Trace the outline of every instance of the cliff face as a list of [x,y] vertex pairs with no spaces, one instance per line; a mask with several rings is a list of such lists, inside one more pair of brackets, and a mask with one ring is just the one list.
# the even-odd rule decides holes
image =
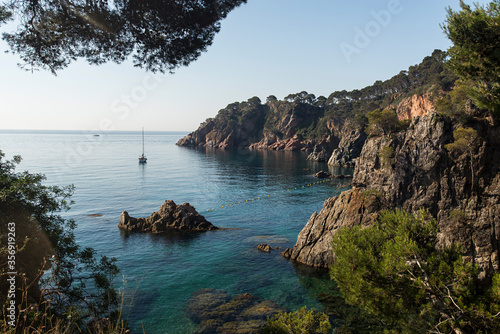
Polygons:
[[399,120],[411,119],[415,117],[422,117],[429,113],[430,111],[434,110],[434,104],[432,101],[430,92],[423,94],[416,94],[401,100],[395,108],[393,105],[389,106],[389,109],[395,109]]
[[348,127],[343,129],[343,134],[338,146],[332,153],[328,161],[328,164],[333,166],[348,167],[354,167],[355,163],[359,156],[361,152],[362,148],[365,143],[367,137],[363,129],[359,127],[355,128]]
[[[352,120],[339,117],[330,117],[325,114],[325,109],[311,104],[281,101],[273,101],[262,105],[257,98],[253,98],[246,102],[230,104],[213,119],[208,120],[195,131],[178,141],[177,145],[195,147],[210,147],[222,149],[241,148],[274,150],[303,151],[310,152],[308,160],[327,162],[331,165],[336,166],[353,167],[367,138],[362,126],[354,126]],[[390,104],[389,108],[394,108],[398,115],[399,119],[403,119],[426,115],[433,107],[429,94],[411,96],[400,101],[396,106]]]
[[243,147],[248,147],[248,145],[260,139],[267,112],[267,106],[260,104],[260,100],[249,101],[242,103],[236,103],[232,104],[220,111],[218,117],[208,120],[200,125],[198,129],[178,141],[177,145],[193,147],[210,147],[224,149]]
[[[296,245],[290,250],[285,251],[284,255],[304,264],[321,267],[327,267],[332,263],[334,255],[330,250],[331,235],[339,228],[361,224],[366,225],[372,224],[381,208],[393,209],[399,207],[409,211],[427,208],[432,215],[437,218],[441,232],[440,242],[444,244],[458,242],[462,245],[467,256],[481,267],[484,275],[500,269],[499,255],[500,239],[500,152],[496,149],[500,143],[500,130],[498,126],[492,126],[485,120],[478,120],[470,124],[479,134],[480,139],[471,156],[466,153],[448,152],[443,145],[453,142],[453,125],[451,121],[440,117],[432,112],[421,118],[415,117],[407,131],[390,136],[370,138],[366,142],[356,165],[353,180],[354,188],[326,201],[320,213],[314,213],[298,237]],[[392,161],[381,163],[378,153],[385,147],[391,147],[395,153]]]

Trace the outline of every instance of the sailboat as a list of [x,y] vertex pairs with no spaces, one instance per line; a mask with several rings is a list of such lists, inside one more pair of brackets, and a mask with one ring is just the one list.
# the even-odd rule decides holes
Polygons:
[[144,154],[144,129],[142,126],[142,155],[137,159],[139,159],[139,163],[146,163],[147,161],[147,159],[145,155]]

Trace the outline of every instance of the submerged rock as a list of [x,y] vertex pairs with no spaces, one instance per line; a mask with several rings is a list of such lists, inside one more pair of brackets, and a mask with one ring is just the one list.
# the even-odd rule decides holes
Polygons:
[[285,310],[270,300],[261,300],[247,293],[236,296],[232,298],[226,291],[213,289],[203,289],[195,292],[186,304],[186,313],[193,321],[199,324],[194,333],[259,333],[267,322],[267,318],[279,312]]
[[323,171],[321,171],[314,174],[314,177],[321,179],[324,178],[328,178],[332,176],[330,173]]
[[257,246],[257,248],[259,251],[266,252],[271,252],[271,246],[267,244],[261,244]]
[[131,231],[135,231],[157,233],[161,233],[170,230],[195,231],[203,231],[214,230],[219,229],[206,220],[205,217],[199,214],[194,207],[187,203],[176,205],[174,201],[170,200],[166,200],[157,212],[153,212],[150,217],[144,218],[138,218],[130,217],[127,211],[122,212],[118,227]]

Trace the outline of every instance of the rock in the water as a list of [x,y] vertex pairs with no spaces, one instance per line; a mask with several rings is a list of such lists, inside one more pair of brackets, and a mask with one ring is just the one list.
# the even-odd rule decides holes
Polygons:
[[257,248],[259,251],[266,252],[271,252],[271,246],[267,244],[261,244],[257,246]]
[[330,173],[323,171],[321,171],[314,174],[314,177],[322,179],[323,178],[328,178],[332,176]]
[[333,178],[342,179],[348,179],[353,177],[352,175],[342,174],[338,175],[332,175]]
[[130,217],[127,211],[123,211],[118,226],[129,231],[135,231],[157,233],[165,232],[171,230],[194,231],[201,231],[216,230],[218,228],[209,222],[201,215],[188,203],[177,205],[171,200],[166,200],[157,212],[153,212],[150,217],[144,218],[138,218]]
[[246,333],[250,334],[257,333],[267,324],[267,318],[279,312],[280,311],[285,311],[274,302],[269,300],[259,300],[254,296],[247,293],[236,296],[232,298],[224,290],[204,289],[195,292],[186,304],[186,311],[189,317],[195,322],[199,324],[194,333]]

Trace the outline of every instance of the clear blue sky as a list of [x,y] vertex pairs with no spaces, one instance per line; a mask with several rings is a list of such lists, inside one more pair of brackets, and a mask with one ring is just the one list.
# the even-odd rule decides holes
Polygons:
[[[305,90],[316,95],[327,95],[336,90],[363,88],[377,80],[384,80],[419,62],[436,48],[446,50],[450,44],[439,26],[445,19],[445,7],[459,8],[459,0],[361,0],[347,1],[323,0],[248,0],[248,3],[234,10],[222,23],[221,31],[208,51],[188,67],[178,69],[175,74],[149,74],[127,63],[90,66],[83,62],[74,63],[54,76],[47,72],[24,72],[17,67],[18,59],[10,54],[0,53],[0,129],[44,129],[95,130],[100,128],[122,130],[140,130],[142,125],[148,130],[195,130],[202,121],[217,114],[218,110],[235,101],[243,101],[253,96],[259,96],[263,101],[272,93],[280,99],[289,94]],[[0,50],[7,50],[6,44],[2,40]],[[490,1],[478,1],[483,5]]]

